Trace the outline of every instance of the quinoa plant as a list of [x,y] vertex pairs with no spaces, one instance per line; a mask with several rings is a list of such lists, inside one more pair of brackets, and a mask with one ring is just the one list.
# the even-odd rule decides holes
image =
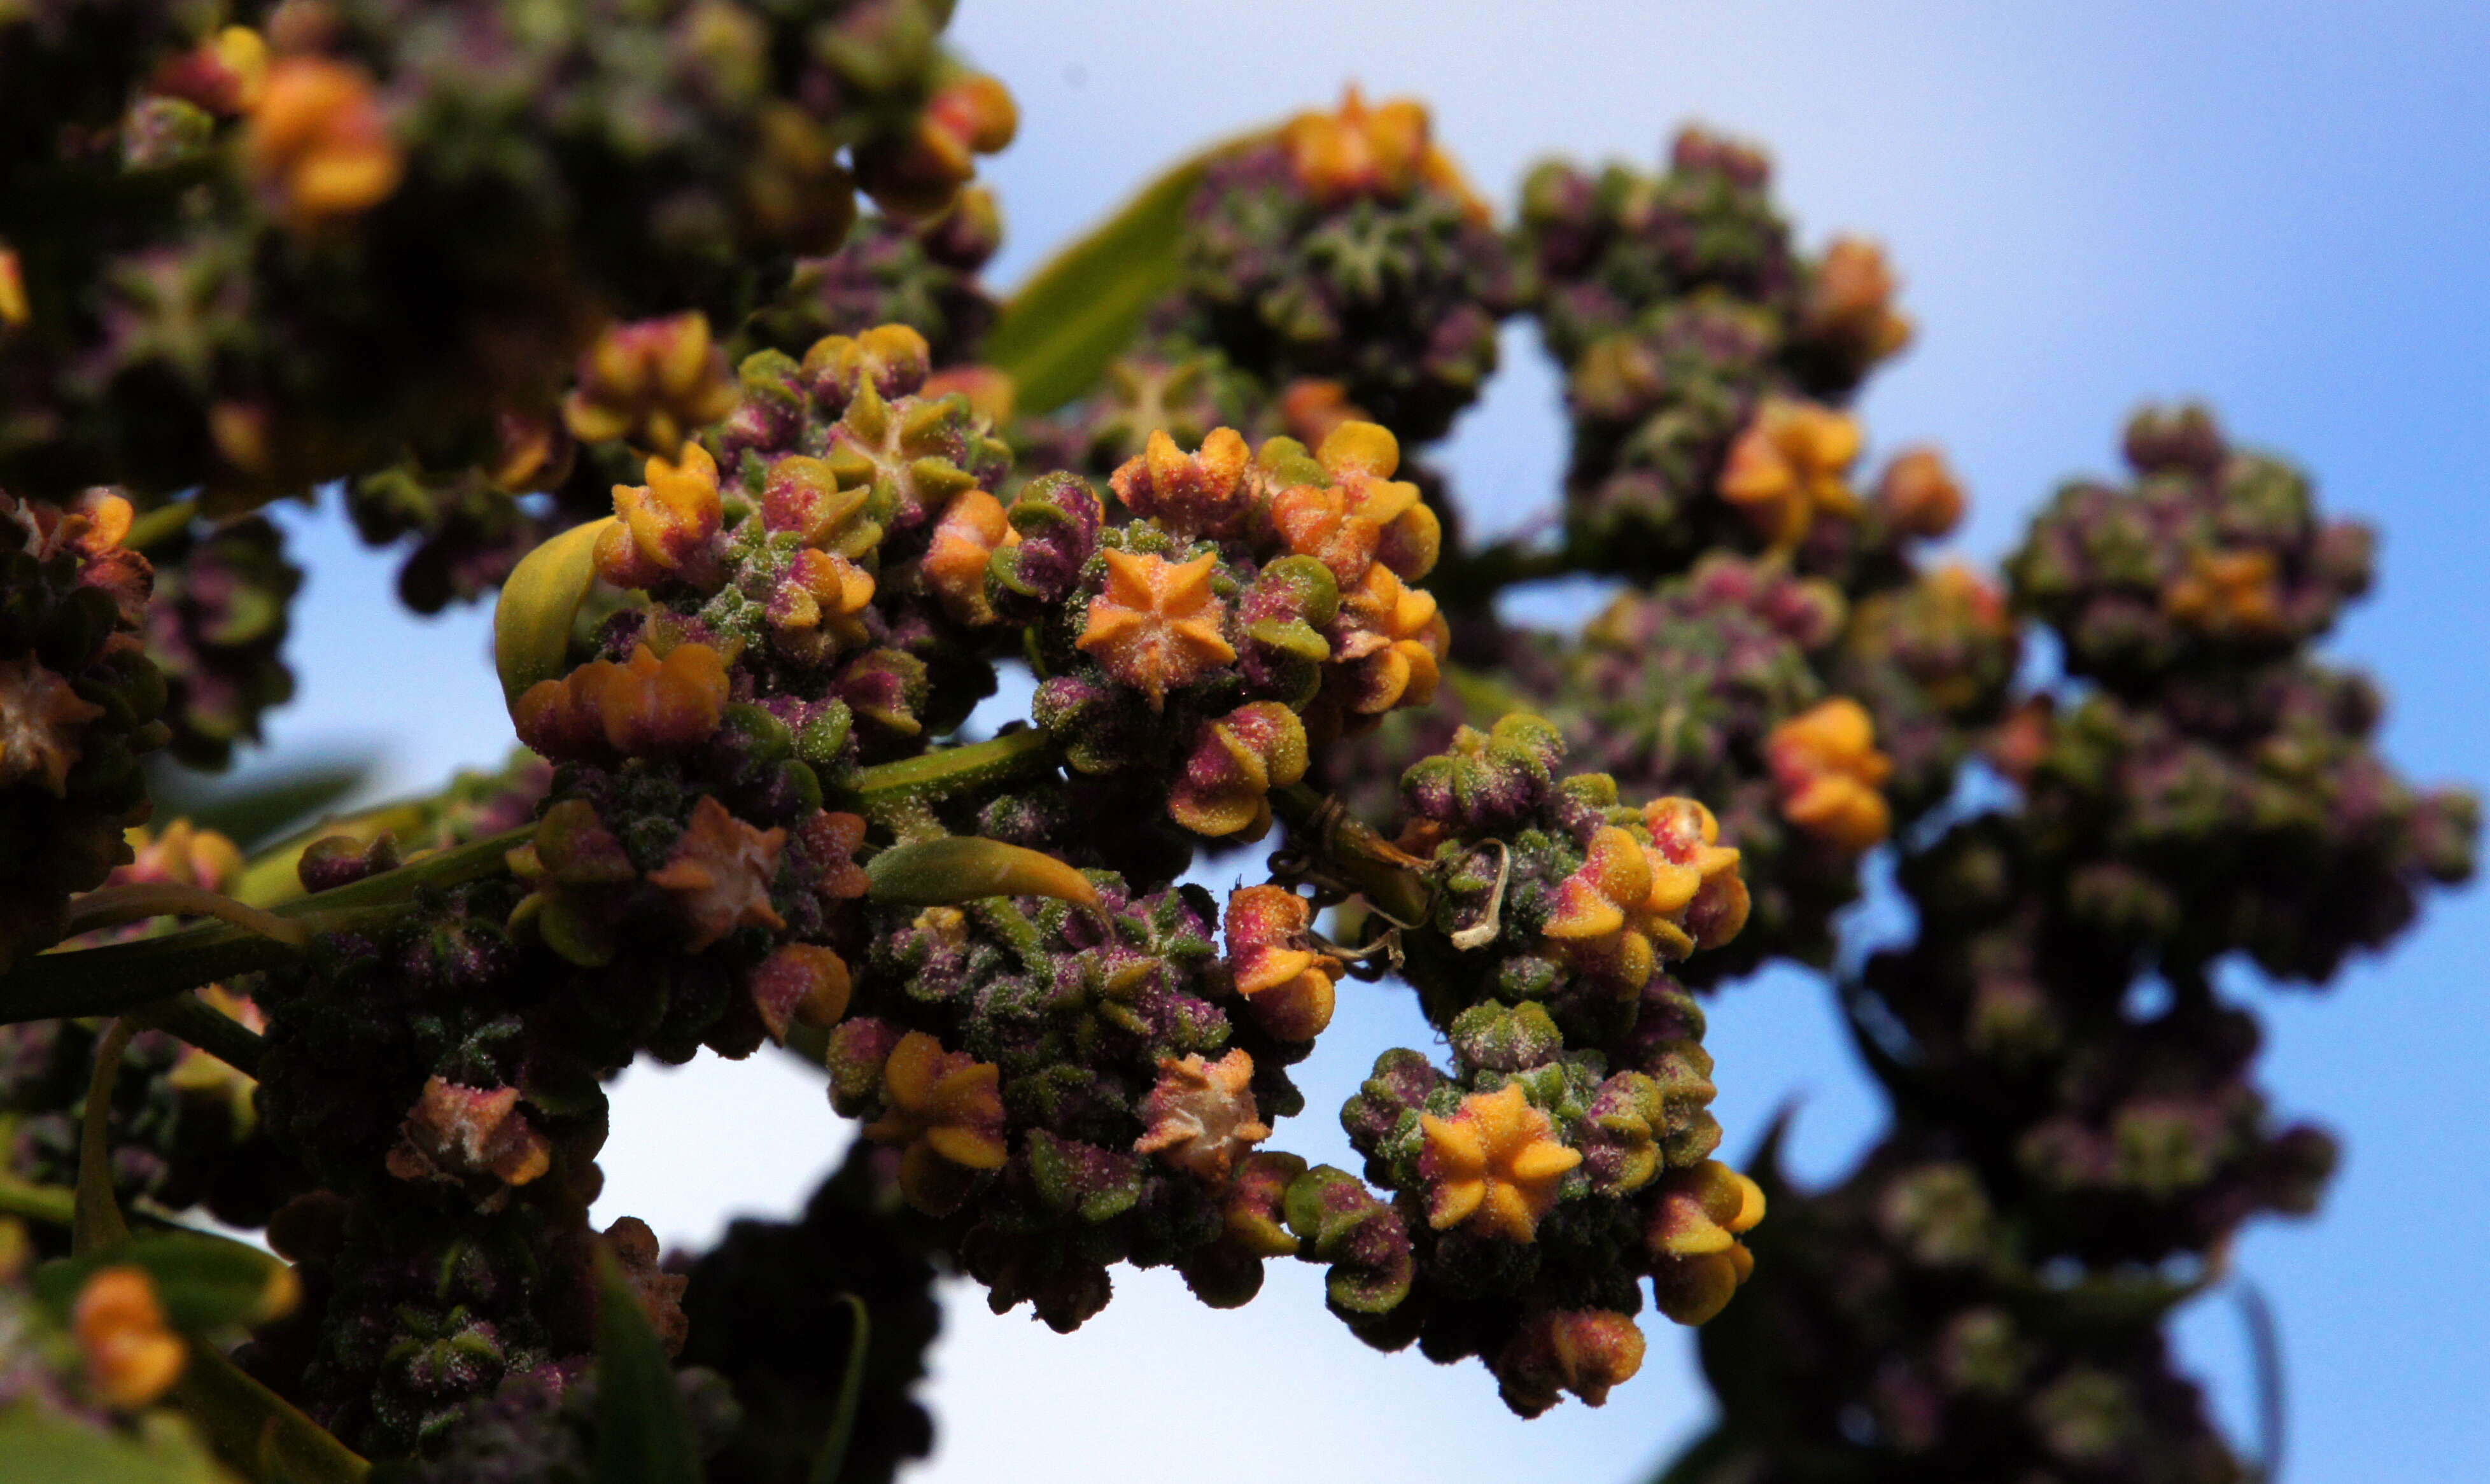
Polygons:
[[[946,1273],[1067,1332],[1110,1302],[1118,1268],[1171,1267],[1211,1307],[1252,1302],[1271,1262],[1318,1264],[1329,1308],[1367,1345],[1482,1364],[1515,1413],[1603,1402],[1644,1359],[1644,1308],[1700,1332],[1722,1413],[1671,1480],[2227,1481],[2254,1476],[2170,1358],[2163,1328],[2251,1217],[2315,1207],[2335,1145],[2268,1107],[2233,964],[2316,986],[2473,868],[2474,800],[2407,785],[2375,751],[2376,690],[2310,650],[2372,575],[2368,531],[2320,514],[2306,476],[2186,406],[2133,418],[2123,477],[2068,484],[1997,574],[1930,558],[1967,497],[1935,449],[1871,449],[1849,400],[1914,334],[1877,246],[1794,240],[1756,147],[1689,128],[1657,173],[1543,165],[1505,214],[1462,176],[1416,101],[1346,98],[1186,160],[1005,299],[980,281],[1002,222],[973,165],[1013,134],[1011,99],[942,47],[945,0],[0,1],[0,1477],[514,1483],[886,1480],[934,1438],[917,1400]],[[324,800],[263,793],[224,832],[153,802],[248,749],[293,684],[282,656],[299,572],[261,506],[285,496],[341,504],[419,612],[489,601],[516,751],[432,795],[283,829]],[[713,1250],[665,1253],[641,1219],[592,1225],[611,1080],[637,1059],[800,1057],[861,1136],[796,1220],[737,1222]],[[1706,1016],[1775,961],[1823,975],[1893,1115],[1855,1171],[1820,1191],[1722,1152]],[[1428,448],[1479,395],[1519,315],[1562,367],[1573,452],[1543,537],[1472,541]],[[1359,1170],[1288,1154],[1302,1062],[1348,995],[1413,995],[1437,1043],[1383,1050],[1339,1118]],[[1570,636],[1510,626],[1503,592],[1572,573],[1607,578],[1614,601]],[[1907,938],[1845,956],[1844,911],[1880,857],[1917,914]],[[979,712],[1008,669],[1034,688],[1026,718]],[[1255,877],[1220,897],[1196,878],[1213,851]]]

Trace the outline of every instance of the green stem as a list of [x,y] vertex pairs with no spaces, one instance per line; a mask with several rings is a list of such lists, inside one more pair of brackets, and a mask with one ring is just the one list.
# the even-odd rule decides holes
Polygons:
[[1053,765],[1052,744],[1044,730],[1032,728],[975,744],[939,750],[919,756],[865,769],[858,775],[853,790],[873,813],[906,801],[929,799],[970,790],[999,780]]
[[861,1298],[850,1292],[837,1296],[852,1311],[852,1327],[846,1367],[842,1376],[829,1429],[811,1474],[809,1484],[836,1484],[843,1471],[857,1416],[869,1347],[870,1327],[868,1309]]
[[1326,864],[1380,912],[1401,923],[1425,922],[1433,903],[1433,888],[1408,856],[1330,798],[1300,783],[1274,789],[1270,797],[1274,808],[1308,851]]
[[133,1011],[133,1016],[151,1029],[162,1031],[216,1057],[247,1075],[257,1078],[260,1059],[265,1050],[265,1040],[238,1021],[187,992]]
[[22,1181],[0,1170],[0,1213],[39,1221],[55,1226],[69,1226],[73,1223],[75,1212],[74,1190]]
[[134,1019],[115,1019],[101,1038],[87,1092],[81,1126],[78,1183],[75,1190],[72,1240],[73,1255],[84,1256],[127,1241],[129,1229],[119,1210],[114,1186],[110,1144],[110,1126],[113,1098],[124,1055],[138,1027]]
[[[303,951],[246,928],[217,924],[144,940],[35,956],[0,979],[0,1024],[38,1019],[120,1014],[201,985],[295,961]],[[349,885],[284,903],[273,911],[315,935],[382,926],[407,915],[420,890],[449,888],[505,872],[507,852],[533,836],[532,824],[453,848]]]

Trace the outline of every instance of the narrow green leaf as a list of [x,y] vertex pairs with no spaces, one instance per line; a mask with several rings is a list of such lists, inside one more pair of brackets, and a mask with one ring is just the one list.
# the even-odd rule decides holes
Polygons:
[[505,584],[495,612],[495,649],[497,669],[508,702],[513,704],[533,684],[562,676],[573,620],[594,579],[594,542],[615,518],[609,517],[565,530],[542,543],[522,559]]
[[228,784],[214,783],[193,771],[165,765],[151,770],[150,788],[158,821],[186,817],[198,827],[215,830],[234,840],[246,853],[254,852],[291,826],[333,806],[361,787],[372,777],[380,761],[376,754],[319,758],[296,765],[278,767]]
[[159,1413],[142,1418],[130,1433],[109,1431],[47,1412],[29,1398],[0,1411],[0,1484],[231,1484],[231,1477],[218,1468],[184,1420]]
[[1221,143],[1185,160],[1151,182],[1105,222],[1048,261],[1013,295],[987,341],[986,359],[1013,377],[1017,408],[1027,414],[1052,411],[1093,387],[1111,361],[1132,342],[1152,303],[1176,285],[1182,268],[1179,250],[1186,209],[1211,162],[1270,136],[1266,129]]
[[851,1293],[842,1293],[837,1298],[850,1308],[853,1321],[846,1365],[842,1374],[830,1425],[810,1475],[809,1484],[837,1484],[848,1455],[859,1408],[870,1340],[870,1317],[862,1298]]
[[596,1484],[700,1484],[702,1473],[690,1425],[670,1362],[628,1280],[611,1252],[600,1245],[596,1254],[599,1296],[597,1337],[597,1441],[594,1476]]
[[202,1426],[219,1456],[248,1477],[288,1479],[294,1484],[360,1484],[371,1474],[370,1464],[266,1386],[247,1375],[213,1346],[195,1343],[172,1396],[179,1406]]
[[115,1019],[101,1040],[88,1088],[81,1125],[78,1175],[72,1238],[72,1253],[82,1256],[126,1243],[130,1234],[118,1206],[110,1150],[110,1120],[114,1093],[124,1056],[138,1028],[133,1019]]
[[1045,896],[1090,906],[1099,900],[1095,887],[1073,867],[1040,852],[980,837],[946,837],[891,846],[874,857],[866,868],[871,899],[893,903],[926,905],[958,903],[990,897]]

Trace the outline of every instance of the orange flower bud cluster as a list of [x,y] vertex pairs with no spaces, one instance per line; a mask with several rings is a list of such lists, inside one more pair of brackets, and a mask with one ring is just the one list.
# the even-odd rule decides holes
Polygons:
[[1860,512],[1860,501],[1846,479],[1862,449],[1862,432],[1855,418],[1817,404],[1768,396],[1734,442],[1717,484],[1720,497],[1745,511],[1752,525],[1778,547],[1795,547],[1820,513],[1848,518]]
[[2161,594],[2161,607],[2170,617],[2208,636],[2229,639],[2268,640],[2287,633],[2278,565],[2273,552],[2267,550],[2191,551],[2187,570],[2169,584]]
[[1911,321],[1893,306],[1898,284],[1880,245],[1864,239],[1840,236],[1831,243],[1819,263],[1800,318],[1800,333],[1810,338],[1831,342],[1843,348],[1862,369],[1894,356],[1908,344],[1915,330]]
[[520,739],[547,759],[561,760],[680,752],[707,740],[719,728],[728,697],[726,662],[716,650],[695,642],[676,645],[662,660],[644,642],[623,662],[591,661],[562,679],[538,682],[521,696],[512,712]]
[[1893,528],[1902,533],[1933,540],[1951,533],[1961,520],[1967,505],[1966,494],[1941,453],[1933,447],[1918,446],[1898,452],[1882,471],[1875,493],[1875,503]]
[[72,1328],[82,1354],[89,1382],[106,1405],[123,1412],[136,1411],[154,1403],[176,1382],[187,1364],[188,1351],[183,1339],[169,1329],[154,1282],[145,1270],[131,1265],[101,1268],[87,1278],[72,1303]]
[[551,1147],[520,1107],[521,1094],[515,1087],[478,1088],[454,1083],[437,1075],[430,1078],[401,1127],[401,1138],[387,1157],[388,1170],[395,1179],[467,1184],[486,1209],[497,1209],[507,1201],[509,1188],[529,1184],[551,1169]]
[[986,574],[995,551],[1020,543],[1020,533],[1010,526],[1001,502],[984,490],[972,489],[954,496],[938,522],[921,565],[927,586],[933,590],[947,613],[963,623],[980,625],[995,622],[997,617],[986,591]]
[[881,1071],[882,1115],[862,1129],[867,1139],[903,1148],[899,1179],[902,1192],[911,1205],[932,1216],[948,1213],[965,1200],[980,1175],[1000,1168],[1005,1161],[1004,1118],[996,1065],[945,1050],[933,1036],[911,1031],[895,1044]]
[[271,66],[252,110],[243,149],[249,167],[284,214],[299,226],[314,226],[365,212],[394,193],[405,166],[369,78],[361,69],[322,58],[290,56]]
[[599,577],[620,587],[651,588],[672,578],[702,585],[714,579],[712,544],[723,518],[717,467],[708,451],[696,443],[683,446],[680,463],[653,455],[647,461],[644,486],[614,486],[616,521],[597,535],[594,556]]
[[590,442],[622,440],[660,459],[684,457],[684,445],[697,430],[727,415],[738,400],[736,385],[705,314],[694,312],[608,328],[580,360],[576,385],[563,404],[565,422],[573,436]]
[[1765,1197],[1760,1187],[1748,1177],[1714,1159],[1701,1165],[1663,1175],[1658,1198],[1651,1203],[1644,1240],[1651,1260],[1655,1298],[1662,1311],[1679,1324],[1701,1325],[1718,1314],[1754,1269],[1753,1256],[1736,1237],[1753,1228],[1765,1215]]
[[988,74],[965,74],[943,85],[935,94],[910,135],[866,143],[854,152],[858,182],[884,210],[913,217],[931,215],[950,203],[959,187],[974,176],[976,156],[998,153],[1008,146],[1017,133],[1018,107],[1004,84]]
[[1525,1316],[1511,1340],[1492,1361],[1505,1403],[1521,1416],[1535,1416],[1555,1405],[1568,1390],[1592,1407],[1604,1406],[1610,1390],[1639,1373],[1647,1343],[1632,1316],[1604,1309],[1571,1310],[1544,1309]]
[[1864,706],[1848,697],[1836,697],[1778,725],[1766,740],[1767,758],[1781,792],[1781,814],[1795,827],[1846,850],[1863,851],[1881,842],[1891,829],[1891,809],[1879,790],[1891,772],[1891,760],[1874,747],[1874,724]]
[[1357,85],[1349,85],[1337,110],[1302,112],[1284,128],[1283,140],[1299,186],[1318,203],[1329,207],[1362,196],[1392,200],[1404,199],[1423,182],[1459,197],[1484,220],[1487,211],[1448,156],[1432,142],[1432,123],[1426,106],[1414,99],[1397,99],[1370,107]]
[[834,1025],[845,1014],[852,993],[853,980],[846,960],[833,950],[817,944],[794,943],[780,947],[749,973],[748,991],[771,1037],[783,1042],[794,1025],[819,1029]]
[[1740,852],[1718,844],[1719,825],[1709,809],[1694,800],[1668,796],[1646,805],[1641,821],[1647,840],[1619,825],[1601,826],[1588,843],[1583,864],[1558,885],[1554,907],[1542,929],[1572,967],[1614,985],[1621,993],[1638,993],[1662,961],[1682,959],[1698,948],[1717,947],[1733,939],[1746,923],[1750,899],[1739,870]]
[[1313,909],[1308,899],[1280,886],[1259,885],[1239,888],[1229,897],[1224,929],[1233,985],[1259,1024],[1283,1042],[1310,1042],[1327,1027],[1335,1011],[1337,982],[1345,969],[1338,958],[1316,948],[1310,934]]

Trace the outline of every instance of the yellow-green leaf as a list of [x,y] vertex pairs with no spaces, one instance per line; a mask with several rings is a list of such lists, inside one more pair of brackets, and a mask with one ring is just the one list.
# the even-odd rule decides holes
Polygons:
[[507,701],[513,704],[533,684],[563,675],[572,622],[594,578],[594,550],[597,538],[615,518],[609,517],[564,531],[539,545],[520,561],[505,584],[495,613],[495,649],[497,668]]
[[1096,889],[1082,873],[1063,862],[1037,851],[984,838],[948,837],[890,846],[866,865],[873,899],[911,905],[949,904],[990,897],[1043,896],[1091,906],[1099,900]]
[[1153,181],[1107,221],[1050,259],[1012,296],[987,341],[986,360],[1012,376],[1017,408],[1028,414],[1052,411],[1093,387],[1112,360],[1131,343],[1151,304],[1175,285],[1181,269],[1179,249],[1186,208],[1211,162],[1270,136],[1259,130],[1200,152]]

